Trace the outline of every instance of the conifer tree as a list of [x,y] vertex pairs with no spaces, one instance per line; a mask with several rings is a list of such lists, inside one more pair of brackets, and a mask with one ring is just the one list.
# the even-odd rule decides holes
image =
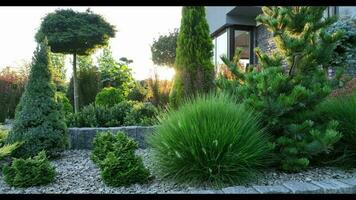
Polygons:
[[187,6],[182,8],[182,17],[177,42],[176,57],[174,66],[176,73],[170,96],[170,102],[173,107],[177,107],[183,99],[199,93],[204,93],[208,92],[212,89],[214,80],[214,67],[211,61],[213,46],[212,40],[209,34],[209,27],[205,15],[205,8],[200,6]]
[[[325,28],[335,22],[335,18],[323,19],[323,12],[326,7],[291,6],[286,7],[278,6],[262,7],[263,13],[256,18],[272,33],[277,48],[273,55],[269,56],[256,49],[256,53],[259,61],[258,67],[249,70],[245,73],[239,70],[236,64],[223,57],[223,60],[230,69],[235,79],[229,82],[225,77],[218,81],[218,87],[227,89],[236,96],[238,101],[242,102],[260,112],[263,116],[264,122],[268,130],[274,137],[273,145],[278,159],[279,166],[286,171],[300,171],[304,169],[319,155],[328,153],[332,150],[332,146],[342,137],[337,130],[338,123],[334,121],[324,124],[317,123],[314,111],[316,105],[322,101],[331,91],[327,76],[326,70],[330,61],[332,52],[336,46],[337,41],[341,38],[343,32],[326,33]],[[287,64],[286,69],[282,64],[283,58]]]
[[44,150],[52,157],[56,156],[67,147],[69,139],[64,118],[61,112],[61,106],[55,102],[55,85],[54,85],[51,73],[51,63],[49,59],[49,54],[50,50],[45,39],[37,48],[34,54],[29,79],[22,97],[16,111],[14,123],[7,139],[7,143],[22,142],[24,143],[12,153],[14,157],[28,157],[37,155],[40,151]]

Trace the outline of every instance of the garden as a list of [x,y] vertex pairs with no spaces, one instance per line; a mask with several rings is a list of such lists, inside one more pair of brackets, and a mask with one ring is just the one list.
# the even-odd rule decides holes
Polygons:
[[[151,48],[152,62],[175,69],[174,81],[160,80],[157,75],[147,80],[138,81],[133,78],[130,65],[133,61],[125,57],[118,60],[113,56],[109,41],[116,35],[116,28],[99,15],[91,11],[77,12],[70,9],[59,9],[43,18],[35,38],[38,44],[30,64],[19,73],[7,68],[0,72],[0,144],[0,193],[107,193],[111,194],[132,193],[356,193],[356,77],[347,73],[346,68],[354,67],[356,38],[356,18],[341,19],[334,17],[325,18],[323,14],[326,7],[310,6],[278,6],[262,7],[262,13],[255,19],[271,33],[276,48],[270,55],[258,48],[253,49],[258,62],[245,68],[240,61],[242,50],[237,48],[232,60],[223,54],[220,58],[225,67],[222,73],[217,73],[212,60],[214,47],[206,18],[205,7],[195,6],[182,7],[181,27],[173,32],[155,39]],[[72,56],[73,75],[68,84],[64,79],[65,70],[64,57]],[[98,58],[98,66],[94,66],[92,55],[97,49],[103,49]],[[335,71],[333,76],[328,75],[330,70]]]

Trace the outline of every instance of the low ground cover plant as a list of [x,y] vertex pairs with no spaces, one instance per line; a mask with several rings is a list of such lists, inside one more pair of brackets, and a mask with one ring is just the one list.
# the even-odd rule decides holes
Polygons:
[[[11,154],[11,152],[15,150],[17,147],[21,145],[21,143],[17,143],[19,142],[12,144],[5,144],[5,141],[8,135],[8,131],[0,129],[0,161],[7,156]],[[0,168],[1,170],[1,165]]]
[[2,171],[5,179],[5,182],[11,186],[16,187],[28,187],[48,184],[54,181],[56,174],[55,169],[47,158],[45,151],[41,151],[38,155],[31,158],[24,159],[20,158],[18,159],[14,159],[11,165],[5,165]]
[[259,119],[255,113],[241,105],[236,104],[232,98],[227,95],[210,95],[208,96],[201,96],[184,104],[177,110],[171,110],[163,117],[159,119],[160,123],[153,135],[148,138],[148,142],[152,148],[155,162],[157,163],[157,167],[158,173],[164,177],[180,182],[186,182],[195,184],[206,183],[215,186],[227,184],[237,184],[255,178],[261,168],[268,166],[268,161],[270,158],[270,149],[267,135],[261,127],[259,123]]
[[105,183],[111,186],[117,186],[115,187],[130,185],[134,183],[144,183],[148,181],[150,173],[144,166],[141,158],[135,155],[135,151],[138,147],[138,144],[132,139],[126,136],[125,133],[121,132],[116,133],[115,135],[110,132],[99,132],[95,137],[93,141],[93,148],[91,158],[95,164],[99,167],[101,171],[101,175]]

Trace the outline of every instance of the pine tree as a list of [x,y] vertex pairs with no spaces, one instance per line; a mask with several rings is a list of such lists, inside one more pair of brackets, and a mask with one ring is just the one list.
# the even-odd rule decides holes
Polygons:
[[64,118],[60,110],[61,106],[55,102],[55,86],[52,79],[51,70],[51,63],[49,59],[49,48],[47,45],[47,40],[44,40],[37,48],[34,54],[29,80],[26,86],[25,91],[17,108],[14,124],[7,139],[7,143],[22,142],[24,143],[12,153],[14,157],[23,157],[25,158],[37,155],[41,150],[45,150],[48,154],[53,157],[57,156],[59,152],[64,150],[67,147],[69,139]]
[[[318,7],[296,6],[291,7],[271,6],[273,7],[262,7],[263,13],[257,17],[257,21],[261,22],[272,34],[277,47],[276,51],[271,57],[256,48],[256,52],[259,62],[258,67],[245,73],[239,70],[235,63],[230,62],[224,57],[223,60],[231,70],[235,79],[229,82],[225,77],[217,81],[221,89],[227,88],[238,100],[260,112],[263,117],[265,125],[274,138],[273,142],[278,158],[279,166],[283,169],[289,171],[299,171],[304,169],[319,155],[330,152],[333,146],[341,137],[340,133],[336,130],[338,123],[334,121],[324,124],[317,123],[314,109],[331,91],[327,76],[326,70],[330,61],[332,52],[336,46],[337,41],[341,38],[343,32],[326,33],[324,29],[334,22],[335,18],[322,19],[325,7]],[[286,68],[282,64],[283,58],[287,64]]]
[[182,8],[182,18],[177,41],[176,58],[174,67],[176,71],[172,90],[170,96],[170,102],[173,107],[177,107],[183,99],[199,93],[205,93],[210,91],[214,85],[214,67],[211,61],[213,46],[212,40],[209,34],[209,28],[205,16],[205,8],[198,6],[187,6]]

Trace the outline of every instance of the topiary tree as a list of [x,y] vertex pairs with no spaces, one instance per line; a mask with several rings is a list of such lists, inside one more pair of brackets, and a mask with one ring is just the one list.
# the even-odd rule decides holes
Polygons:
[[213,86],[214,76],[214,67],[211,61],[213,46],[212,40],[209,34],[209,27],[205,17],[205,8],[197,6],[187,6],[182,8],[182,15],[181,24],[177,41],[176,57],[174,66],[176,73],[174,80],[173,87],[170,94],[170,102],[173,107],[177,107],[180,103],[182,99],[197,93],[205,93],[211,90]]
[[37,155],[41,151],[45,149],[49,156],[57,156],[59,152],[64,150],[68,145],[69,138],[66,125],[64,121],[64,117],[61,112],[61,106],[55,101],[55,86],[52,79],[51,70],[51,63],[49,59],[49,53],[50,49],[47,45],[47,40],[45,40],[38,46],[33,58],[31,71],[28,82],[17,109],[13,126],[7,138],[6,143],[24,142],[23,144],[13,152],[13,156],[18,157],[28,157]]
[[103,17],[94,13],[88,9],[86,12],[76,12],[70,9],[60,9],[45,16],[41,24],[40,28],[35,37],[38,42],[42,41],[46,36],[48,39],[48,43],[54,53],[73,54],[73,74],[74,96],[74,108],[76,113],[79,109],[78,96],[78,87],[76,69],[76,55],[89,55],[96,49],[107,45],[109,38],[115,36],[115,31],[114,26],[105,21]]
[[154,64],[162,66],[166,66],[173,67],[176,57],[176,52],[178,33],[178,28],[166,35],[160,35],[159,38],[154,40],[152,46],[151,45],[152,60]]

